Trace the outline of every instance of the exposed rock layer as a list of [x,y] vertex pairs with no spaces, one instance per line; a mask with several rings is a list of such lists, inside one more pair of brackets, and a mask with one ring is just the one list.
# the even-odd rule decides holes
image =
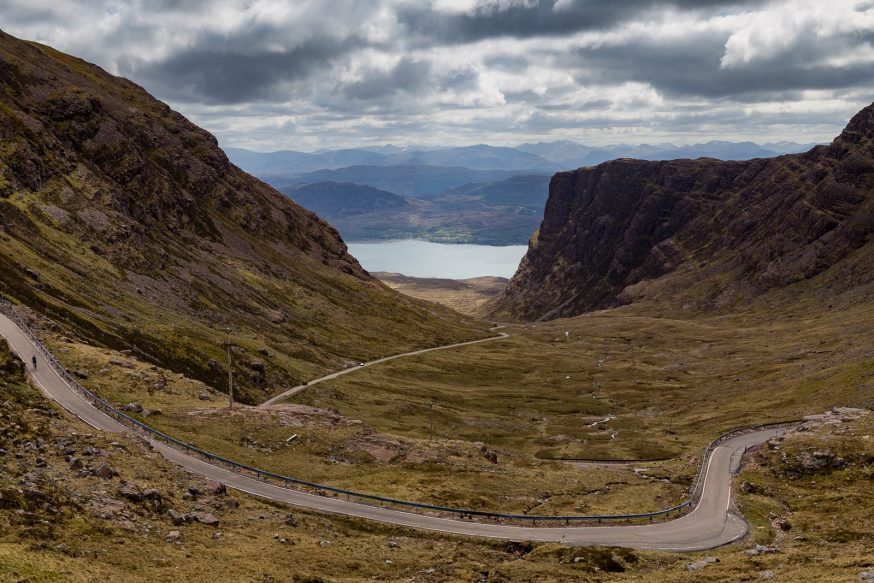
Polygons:
[[676,272],[686,273],[685,282],[709,279],[714,282],[703,301],[713,303],[726,285],[736,285],[753,294],[816,276],[866,244],[874,229],[874,105],[859,112],[832,145],[816,147],[807,153],[739,162],[726,162],[709,159],[652,162],[624,159],[554,175],[542,225],[513,279],[492,307],[493,316],[533,320],[570,316],[627,302],[629,286]]

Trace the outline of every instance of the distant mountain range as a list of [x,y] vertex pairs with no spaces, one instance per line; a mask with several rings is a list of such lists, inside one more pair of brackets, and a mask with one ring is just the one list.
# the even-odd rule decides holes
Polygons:
[[744,160],[806,151],[817,144],[801,144],[793,142],[766,143],[714,141],[690,145],[656,144],[589,146],[570,141],[555,141],[521,145],[514,147],[499,147],[482,144],[462,147],[428,148],[417,146],[404,148],[392,146],[369,148],[326,150],[310,153],[288,150],[265,153],[237,148],[224,148],[230,159],[244,170],[258,176],[297,176],[321,170],[334,170],[350,166],[426,166],[461,167],[476,170],[505,170],[520,174],[547,173],[592,165],[616,158],[634,158],[646,160],[711,157],[723,160]]
[[[457,166],[404,165],[383,166],[359,165],[333,169],[326,169],[291,177],[271,175],[258,175],[276,187],[325,182],[341,182],[365,185],[406,196],[425,198],[463,185],[475,183],[479,184],[503,180],[516,175],[527,174],[523,171],[493,170],[480,170]],[[546,177],[554,172],[542,172]]]
[[487,182],[464,184],[442,192],[420,197],[403,196],[364,185],[349,183],[325,182],[287,186],[280,190],[299,204],[312,210],[339,230],[345,239],[352,241],[388,240],[408,238],[448,243],[472,243],[502,245],[526,242],[541,220],[550,180],[549,175],[525,175]]
[[331,220],[349,215],[354,216],[365,214],[403,209],[411,205],[405,197],[368,186],[349,183],[321,182],[319,183],[298,185],[286,188],[282,191],[299,204],[311,210],[324,218]]
[[622,158],[653,160],[712,158],[723,160],[745,160],[805,151],[815,145],[790,142],[767,143],[713,141],[694,145],[656,144],[589,146],[570,141],[556,141],[507,147],[480,145],[462,147],[386,146],[321,151],[309,153],[288,150],[266,153],[234,148],[224,150],[235,164],[271,184],[336,226],[347,241],[408,237],[445,242],[468,242],[500,245],[525,243],[540,224],[550,177],[558,171],[596,165],[606,161]]

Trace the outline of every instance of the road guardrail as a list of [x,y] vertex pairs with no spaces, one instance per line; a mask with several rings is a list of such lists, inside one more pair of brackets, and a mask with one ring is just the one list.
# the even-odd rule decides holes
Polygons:
[[695,477],[690,496],[683,502],[661,510],[641,513],[598,515],[535,515],[504,513],[466,509],[402,500],[325,485],[279,474],[237,462],[211,453],[168,435],[129,416],[78,382],[54,356],[18,314],[10,302],[0,299],[0,311],[12,320],[30,340],[52,367],[70,387],[84,398],[93,406],[144,439],[156,439],[182,452],[214,463],[218,463],[238,473],[279,484],[289,490],[293,486],[308,488],[319,494],[329,493],[367,502],[450,514],[462,519],[475,517],[504,520],[554,523],[620,521],[665,517],[696,506],[703,491],[704,480],[710,455],[723,442],[739,435],[764,429],[796,425],[803,420],[777,421],[736,428],[719,436],[703,449],[700,468]]

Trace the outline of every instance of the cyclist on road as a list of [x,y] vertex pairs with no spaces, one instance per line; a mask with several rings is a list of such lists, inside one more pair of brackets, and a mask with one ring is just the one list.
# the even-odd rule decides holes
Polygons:
[[34,354],[32,357],[32,365],[34,370],[36,370],[37,366],[37,358]]

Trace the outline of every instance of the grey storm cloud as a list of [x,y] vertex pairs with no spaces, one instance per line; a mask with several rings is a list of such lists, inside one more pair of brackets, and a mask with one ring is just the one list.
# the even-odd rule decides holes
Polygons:
[[204,35],[195,46],[188,47],[162,60],[144,63],[135,61],[121,64],[121,73],[132,76],[158,91],[168,99],[185,102],[236,104],[245,102],[275,100],[282,94],[277,91],[283,84],[303,80],[315,72],[324,70],[331,61],[365,45],[358,37],[339,38],[315,37],[280,51],[257,47],[256,40],[262,35],[256,30],[248,34],[253,40],[251,44],[244,38],[236,37],[232,45],[217,35]]
[[399,20],[406,25],[418,42],[435,42],[466,43],[494,37],[508,36],[520,38],[567,35],[582,31],[610,28],[620,23],[638,18],[646,11],[670,9],[698,11],[750,4],[766,4],[760,0],[626,0],[616,1],[594,0],[573,0],[561,3],[556,0],[539,0],[532,2],[505,4],[483,3],[471,13],[451,14],[435,11],[426,7],[406,7],[399,12]]
[[690,35],[668,44],[641,38],[632,39],[620,45],[606,45],[575,49],[561,59],[563,65],[576,72],[576,79],[581,84],[636,81],[645,82],[667,95],[718,98],[752,94],[763,100],[770,94],[805,89],[813,90],[871,86],[874,79],[874,62],[835,66],[817,61],[822,55],[851,53],[861,37],[857,35],[840,36],[823,41],[804,35],[776,55],[737,67],[720,66],[729,34],[717,35],[709,32]]
[[350,98],[360,100],[371,100],[390,96],[400,91],[415,94],[425,90],[428,86],[431,67],[429,62],[403,57],[390,71],[368,71],[363,79],[346,85],[343,93]]
[[503,143],[571,138],[583,141],[670,140],[707,132],[714,138],[736,137],[815,140],[834,134],[835,124],[870,102],[874,93],[874,3],[853,0],[695,0],[294,0],[90,0],[70,3],[53,0],[0,0],[3,30],[85,58],[134,81],[217,134],[224,143],[262,149],[335,147],[378,142]]

